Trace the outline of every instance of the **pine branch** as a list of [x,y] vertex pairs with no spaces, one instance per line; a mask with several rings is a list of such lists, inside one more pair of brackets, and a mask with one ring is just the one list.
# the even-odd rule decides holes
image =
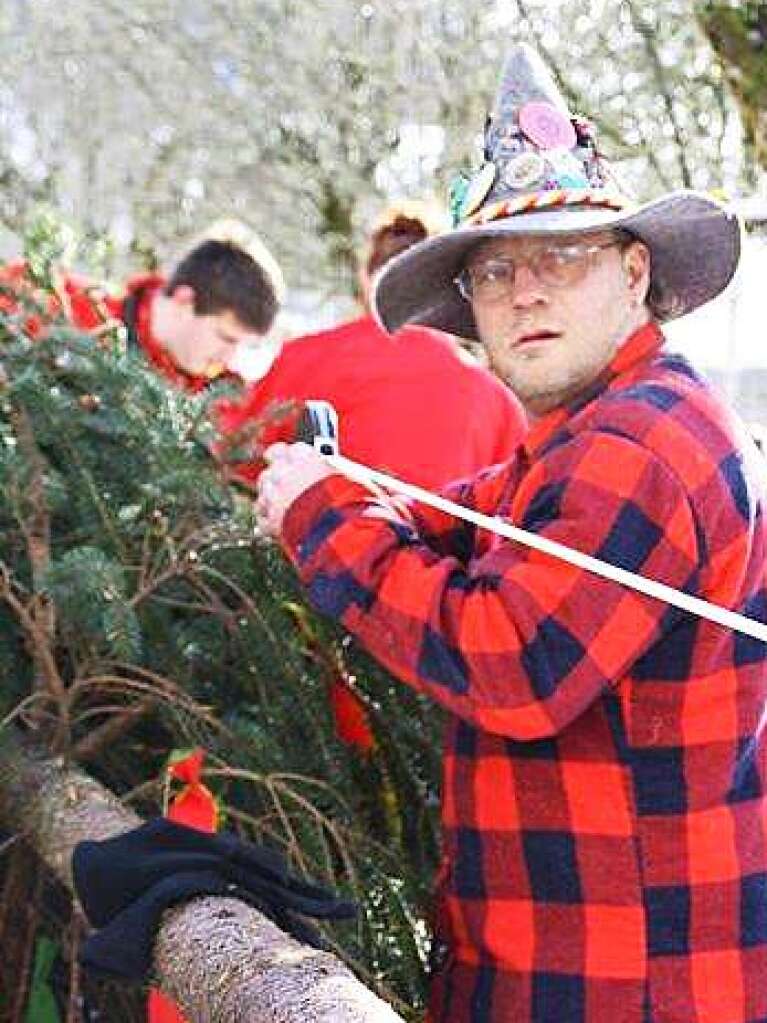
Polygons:
[[[27,410],[18,404],[11,409],[10,421],[20,449],[26,459],[31,474],[27,486],[25,514],[20,522],[27,548],[34,592],[41,593],[42,582],[50,565],[51,555],[51,525],[44,479],[46,463],[36,443],[34,429]],[[34,611],[25,612],[34,637],[33,657],[38,668],[38,688],[46,687],[56,695],[60,678],[56,669],[51,670],[51,664],[55,664],[52,654],[56,625],[55,606],[43,598],[36,603]],[[7,595],[11,587],[4,583],[6,602],[11,603]]]

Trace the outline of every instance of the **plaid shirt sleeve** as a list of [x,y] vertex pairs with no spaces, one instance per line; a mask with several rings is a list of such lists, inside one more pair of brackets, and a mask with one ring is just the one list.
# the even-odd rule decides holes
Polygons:
[[[404,513],[404,517],[411,522],[421,540],[437,554],[453,556],[465,563],[469,561],[475,548],[477,529],[474,525],[443,510],[415,501],[403,500],[399,507]],[[498,465],[485,470],[472,480],[457,480],[441,491],[441,496],[454,503],[488,515],[495,515],[508,487],[508,472],[504,466]]]
[[[623,675],[675,621],[665,604],[515,543],[474,540],[468,559],[442,554],[423,540],[413,523],[372,498],[368,491],[336,475],[315,485],[291,505],[285,520],[283,540],[317,609],[342,622],[389,670],[457,715],[484,730],[521,740],[557,734]],[[688,592],[696,591],[699,561],[695,522],[684,488],[664,462],[634,439],[590,429],[572,437],[541,456],[515,484],[510,509],[512,520],[525,529]],[[431,537],[441,534],[432,522]]]

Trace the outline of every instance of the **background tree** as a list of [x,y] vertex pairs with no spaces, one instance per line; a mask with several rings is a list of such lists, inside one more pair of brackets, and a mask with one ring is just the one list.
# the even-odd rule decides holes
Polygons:
[[709,2],[697,3],[698,20],[723,66],[726,80],[737,102],[745,136],[744,140],[748,155],[747,166],[750,178],[755,179],[756,166],[763,172],[767,171],[767,39],[767,4],[756,0],[742,0],[738,3]]
[[479,134],[504,54],[512,39],[532,41],[547,55],[571,104],[598,123],[604,145],[643,199],[675,185],[730,188],[753,178],[754,152],[741,162],[726,142],[738,120],[719,67],[695,21],[691,0],[670,0],[661,7],[638,0],[602,0],[590,5],[524,0],[386,0],[322,0],[308,8],[291,0],[200,0],[162,3],[73,0],[64,5],[44,0],[16,0],[1,9],[0,53],[6,73],[0,97],[0,163],[5,172],[0,211],[7,226],[19,226],[42,198],[74,218],[85,238],[104,235],[114,241],[111,269],[121,271],[142,253],[173,254],[181,240],[220,214],[242,216],[263,233],[287,268],[290,282],[336,296],[351,290],[353,254],[370,211],[390,195],[444,194],[455,170],[479,160]]

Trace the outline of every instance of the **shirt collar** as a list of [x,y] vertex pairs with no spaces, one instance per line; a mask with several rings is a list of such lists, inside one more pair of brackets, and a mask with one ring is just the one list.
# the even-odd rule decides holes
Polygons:
[[603,393],[618,376],[623,376],[650,361],[665,341],[658,323],[651,321],[636,330],[619,349],[605,370],[597,377],[589,388],[568,404],[554,409],[533,424],[523,443],[523,447],[528,457],[533,457],[567,420],[579,410]]
[[165,279],[157,274],[148,273],[133,278],[128,284],[126,292],[136,296],[135,327],[137,341],[148,361],[162,376],[181,389],[191,393],[198,393],[206,388],[211,382],[208,378],[190,373],[178,365],[152,331],[151,318],[152,303],[157,295],[164,287],[166,283]]

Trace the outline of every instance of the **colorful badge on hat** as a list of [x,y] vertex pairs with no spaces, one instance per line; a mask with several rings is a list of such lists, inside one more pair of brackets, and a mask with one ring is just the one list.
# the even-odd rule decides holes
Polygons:
[[593,123],[585,118],[576,115],[572,121],[576,136],[578,145],[586,147],[594,144],[595,130]]
[[523,136],[519,135],[516,136],[499,138],[494,155],[496,163],[501,163],[509,160],[520,153],[526,150],[527,143]]
[[569,118],[555,107],[547,102],[533,101],[527,103],[520,108],[518,118],[520,128],[527,138],[542,150],[558,148],[572,149],[576,145],[577,139],[575,130]]
[[516,123],[508,123],[493,130],[492,134],[494,139],[494,143],[491,152],[496,153],[500,153],[508,156],[522,151],[527,148],[527,140],[517,127]]
[[497,166],[493,163],[486,163],[470,181],[460,211],[461,219],[469,216],[478,209],[494,184],[497,174]]
[[448,197],[448,202],[453,226],[457,226],[461,219],[464,201],[469,188],[470,180],[468,176],[461,172],[456,175],[450,183]]
[[501,176],[504,184],[509,188],[516,190],[528,188],[542,180],[545,170],[545,160],[536,152],[528,151],[511,158],[503,167]]
[[589,186],[589,181],[586,175],[583,164],[573,153],[566,149],[559,147],[545,151],[545,161],[553,171],[552,178],[556,183],[556,187],[569,188],[585,188]]

